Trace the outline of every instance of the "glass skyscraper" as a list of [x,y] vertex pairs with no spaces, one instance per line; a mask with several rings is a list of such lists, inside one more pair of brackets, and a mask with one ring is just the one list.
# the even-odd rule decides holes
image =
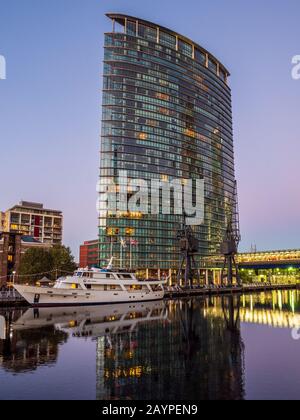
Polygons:
[[[163,181],[175,179],[205,179],[205,219],[203,225],[192,227],[200,242],[199,257],[218,254],[226,228],[226,209],[233,204],[235,188],[234,158],[231,101],[231,91],[228,85],[229,72],[215,57],[196,43],[173,31],[138,18],[117,14],[107,14],[113,24],[112,32],[105,34],[105,45],[100,180],[102,187],[117,181],[120,171],[127,171],[129,179],[155,179]],[[115,212],[107,211],[105,195],[100,194],[99,232],[100,244],[100,264],[105,265],[113,254],[121,264],[140,269],[169,270],[178,268],[179,251],[176,233],[182,222],[182,216],[171,214],[155,215],[124,211]]]

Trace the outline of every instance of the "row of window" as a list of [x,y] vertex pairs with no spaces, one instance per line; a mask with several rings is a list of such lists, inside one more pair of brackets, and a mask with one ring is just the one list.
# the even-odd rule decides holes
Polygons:
[[[212,147],[212,154],[221,154],[221,147],[224,154],[224,158],[231,160],[233,155],[233,144],[232,137],[230,138],[224,133],[217,128],[212,132],[210,127],[204,122],[203,127],[197,126],[196,130],[189,127],[184,127],[184,122],[175,126],[174,123],[170,123],[164,120],[164,116],[154,111],[148,111],[136,109],[134,115],[128,114],[120,114],[124,108],[110,108],[114,110],[113,115],[118,115],[117,119],[108,120],[103,115],[103,125],[102,136],[108,136],[112,135],[117,136],[125,136],[130,139],[146,140],[150,137],[157,144],[167,144],[176,148],[184,148],[196,152],[202,148],[210,149]],[[135,135],[135,131],[144,135],[144,137]],[[153,125],[158,121],[159,127],[154,128]],[[127,132],[123,131],[119,135],[117,130],[127,130]],[[140,126],[135,126],[137,121]],[[145,136],[150,132],[149,137]]]
[[[174,103],[170,96],[170,101],[162,100],[157,96],[162,94],[160,94],[150,91],[143,94],[135,94],[128,91],[110,90],[105,90],[104,92],[103,105],[117,106],[121,106],[130,108],[149,109],[169,117],[173,119],[181,121],[182,119],[195,118],[196,121],[201,121],[205,117],[208,121],[221,127],[231,135],[231,128],[232,122],[231,111],[230,109],[226,115],[224,112],[217,112],[214,105],[204,105],[195,100],[195,103],[178,100],[178,104]],[[141,104],[149,104],[153,106],[144,106]]]
[[115,47],[110,46],[106,46],[105,58],[105,64],[108,65],[114,62],[120,66],[122,62],[128,70],[133,70],[142,69],[143,73],[147,74],[151,77],[159,77],[159,79],[174,85],[183,84],[188,88],[188,82],[192,80],[194,84],[204,91],[214,94],[220,95],[229,103],[231,94],[228,86],[222,83],[219,78],[215,78],[205,67],[194,68],[177,60],[173,61],[169,61],[168,56],[161,56],[151,55],[151,52],[144,53],[136,51],[137,46],[133,46],[129,56],[127,49],[126,51],[121,49],[119,54],[116,53],[117,51]]
[[[209,142],[211,137],[215,139],[218,134],[222,143],[224,136],[224,141],[231,142],[222,131],[221,126],[207,136],[200,133],[200,127],[197,120],[196,121],[187,114],[182,115],[181,120],[173,117],[168,120],[165,116],[158,113],[157,114],[153,112],[153,116],[149,119],[147,112],[140,109],[127,108],[122,106],[107,105],[103,107],[102,122],[109,121],[116,126],[124,128],[129,128],[138,131],[145,127],[148,132],[164,136],[171,132],[173,133],[182,134],[187,137],[196,138],[201,141]],[[204,123],[203,127],[206,131],[206,126]],[[120,124],[126,122],[126,126]],[[223,121],[220,117],[219,122]]]
[[177,85],[176,88],[167,85],[161,80],[157,81],[148,80],[147,75],[142,75],[142,79],[133,79],[126,77],[118,76],[110,77],[104,76],[103,83],[104,90],[114,90],[123,91],[135,89],[135,90],[140,89],[146,91],[150,91],[154,94],[159,93],[167,94],[177,98],[177,97],[187,102],[196,101],[205,109],[211,109],[214,115],[224,115],[228,120],[232,120],[231,109],[226,107],[220,99],[202,91],[196,87],[192,90],[184,90]]
[[[146,117],[144,122],[142,118],[138,121],[140,125],[136,125],[134,119],[137,118],[129,114],[124,114],[125,117],[110,120],[108,124],[105,125],[105,118],[103,118],[103,128],[112,126],[115,128],[119,128],[141,132],[142,129],[143,133],[139,136],[140,140],[147,140],[147,133],[157,136],[163,137],[166,136],[171,138],[175,136],[180,139],[184,139],[189,138],[189,143],[193,139],[208,143],[209,144],[214,141],[216,142],[218,146],[227,146],[230,151],[233,147],[232,142],[232,138],[220,125],[212,131],[211,127],[205,120],[201,121],[199,119],[195,120],[194,118],[183,115],[181,121],[172,118],[172,124],[161,121],[159,122],[159,126],[156,127],[157,121]],[[136,109],[135,116],[148,115],[139,109]],[[142,105],[143,109],[148,109],[152,106]],[[205,131],[210,133],[209,136],[201,134]],[[103,135],[109,135],[110,133],[103,132]],[[158,110],[150,110],[155,114]],[[156,118],[160,118],[158,112]],[[165,111],[165,109],[160,109],[161,111]]]
[[231,173],[227,174],[224,167],[220,168],[212,164],[208,164],[204,163],[198,164],[195,162],[177,162],[170,160],[158,160],[154,162],[152,158],[138,155],[129,155],[118,153],[118,159],[113,160],[107,156],[101,159],[101,170],[112,168],[116,165],[119,169],[123,169],[129,172],[132,170],[137,171],[142,171],[142,170],[153,173],[167,174],[169,172],[175,172],[175,176],[178,170],[184,170],[187,172],[191,172],[199,177],[209,181],[213,177],[216,183],[215,187],[217,186],[217,182],[219,182],[219,187],[224,188],[224,178],[230,179],[235,173]]
[[[188,73],[194,75],[198,74],[205,75],[210,82],[212,87],[222,91],[226,95],[230,95],[230,89],[227,84],[222,82],[226,81],[226,76],[222,69],[220,69],[220,77],[216,73],[217,67],[214,67],[213,62],[208,62],[208,69],[206,66],[206,61],[199,63],[176,51],[167,48],[158,44],[144,43],[143,40],[129,37],[120,34],[116,34],[112,37],[111,35],[107,35],[105,41],[105,49],[113,49],[122,54],[134,54],[139,53],[144,54],[143,57],[149,60],[153,58],[164,58],[166,66],[171,63],[176,64],[178,69],[184,73]],[[139,56],[133,55],[134,58]]]
[[[190,58],[195,60],[202,65],[206,65],[207,61],[206,54],[198,48],[191,44],[186,42],[179,38],[178,39],[173,35],[166,32],[160,29],[159,30],[151,27],[146,26],[138,22],[131,21],[127,21],[126,34],[135,37],[141,37],[151,42],[163,45],[164,46],[183,54]],[[218,70],[217,62],[210,57],[208,57],[208,68],[217,75],[217,68]],[[226,80],[226,73],[220,68],[220,76],[225,83]],[[145,44],[143,45],[147,46],[150,44]]]
[[[106,228],[106,223],[102,222],[106,220],[110,227],[120,228],[124,229],[123,234],[127,233],[126,229],[134,229],[135,235],[140,229],[149,231],[151,236],[151,231],[158,233],[160,232],[166,234],[166,231],[172,230],[177,227],[182,223],[182,216],[170,215],[164,215],[161,213],[154,218],[153,215],[143,215],[142,220],[138,219],[126,219],[114,218],[107,215],[113,212],[104,211],[100,213],[100,227]],[[195,231],[200,233],[205,233],[208,228],[214,229],[219,229],[218,223],[223,223],[224,221],[225,213],[224,206],[220,207],[212,207],[206,211],[204,225],[199,226]]]
[[[222,161],[220,158],[220,154],[215,152],[204,147],[199,148],[195,151],[191,152],[190,149],[185,149],[183,143],[182,147],[178,147],[175,151],[170,151],[168,147],[166,147],[162,151],[159,145],[156,147],[156,144],[147,145],[143,145],[138,141],[132,139],[124,144],[121,145],[118,138],[108,139],[110,138],[102,138],[101,150],[105,157],[106,160],[120,159],[120,155],[124,159],[123,154],[129,154],[127,160],[132,161],[136,161],[140,159],[141,162],[145,162],[158,164],[165,161],[165,159],[182,163],[188,163],[193,166],[201,167],[205,162],[216,168],[223,168],[224,172],[230,174],[234,174],[234,167],[233,162],[222,155]],[[210,167],[202,173],[209,176]]]
[[[234,179],[228,179],[221,177],[214,179],[211,177],[205,180],[205,195],[206,199],[210,199],[213,197],[218,197],[220,190],[221,192],[220,198],[224,198],[224,194],[234,194]],[[156,180],[154,179],[161,180],[163,176],[167,175],[157,171],[150,173],[147,171],[143,171],[129,170],[128,175],[129,179],[142,179],[146,181]],[[101,169],[100,174],[100,185],[110,185],[108,180],[111,178],[114,178],[116,182],[119,182],[119,169],[123,169],[120,164],[120,168],[116,169],[112,168],[113,173],[109,175],[105,175],[106,171],[111,171],[111,169]],[[189,173],[189,177],[180,177],[180,170],[172,177],[167,179],[200,179],[193,173]],[[212,184],[212,180],[214,181]]]
[[[102,153],[114,151],[116,153],[123,152],[121,147],[140,146],[149,149],[149,150],[154,149],[170,153],[179,153],[183,157],[199,157],[202,161],[207,163],[206,169],[210,171],[210,166],[218,167],[219,163],[223,163],[225,162],[232,167],[233,161],[233,155],[228,157],[217,145],[211,144],[190,144],[187,146],[184,142],[180,142],[170,139],[170,137],[164,137],[148,134],[146,139],[141,139],[141,132],[136,133],[130,130],[123,130],[111,128],[103,129]],[[115,149],[111,147],[112,141]]]
[[200,173],[204,178],[213,176],[229,177],[234,175],[234,170],[222,162],[214,159],[210,159],[200,154],[196,154],[192,157],[185,156],[184,152],[180,155],[176,155],[172,153],[164,153],[159,159],[157,155],[153,153],[155,149],[147,149],[143,147],[140,148],[136,147],[124,146],[116,152],[106,151],[105,156],[101,161],[101,168],[110,168],[119,160],[132,164],[145,164],[150,165],[149,168],[155,166],[157,169],[153,172],[163,172],[163,168],[171,167],[186,170],[186,171],[190,170],[195,173]]
[[[206,84],[203,83],[203,74],[195,74],[187,70],[184,73],[177,68],[179,67],[175,64],[171,66],[166,65],[165,60],[159,59],[155,59],[155,57],[151,57],[151,61],[150,59],[138,59],[128,56],[124,56],[115,54],[110,57],[106,57],[105,64],[110,66],[112,63],[119,64],[123,63],[128,70],[132,70],[143,69],[144,73],[159,75],[160,77],[165,78],[173,79],[175,83],[181,83],[184,81],[188,84],[192,79],[194,84],[198,85],[205,93],[210,91],[209,83],[209,79],[206,80]],[[226,95],[220,88],[219,95],[224,95],[224,99],[226,102]],[[216,87],[213,85],[215,89]]]
[[157,79],[157,85],[161,85],[162,80],[170,81],[174,84],[180,85],[180,92],[187,94],[191,93],[191,97],[196,94],[201,95],[210,99],[213,104],[214,100],[216,105],[217,102],[221,106],[223,105],[226,109],[231,110],[230,103],[230,98],[226,98],[220,91],[214,91],[203,84],[203,80],[199,75],[199,80],[191,78],[189,78],[189,81],[179,79],[166,74],[162,72],[155,71],[151,69],[146,69],[141,67],[130,65],[126,63],[115,62],[110,64],[105,63],[104,68],[104,75],[114,78],[128,78],[153,83],[153,79]]

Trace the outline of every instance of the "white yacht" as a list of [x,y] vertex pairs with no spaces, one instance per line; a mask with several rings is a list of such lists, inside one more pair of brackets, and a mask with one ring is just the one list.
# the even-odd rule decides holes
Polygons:
[[112,259],[109,265],[106,269],[80,269],[75,272],[73,276],[62,277],[58,279],[53,287],[42,287],[22,285],[13,285],[18,292],[30,305],[38,307],[87,305],[149,301],[162,300],[164,297],[164,286],[168,280],[138,280],[133,272],[112,269]]

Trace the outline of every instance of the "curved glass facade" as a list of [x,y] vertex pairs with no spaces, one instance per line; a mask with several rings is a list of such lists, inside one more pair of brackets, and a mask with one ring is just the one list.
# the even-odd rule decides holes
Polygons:
[[[227,81],[229,74],[225,67],[207,51],[188,39],[167,29],[139,19],[117,14],[110,14],[113,24],[113,32],[105,34],[105,47],[100,182],[103,186],[118,178],[120,171],[127,171],[129,179],[161,180],[184,179],[205,179],[205,220],[203,225],[192,227],[200,241],[200,256],[207,256],[218,253],[226,227],[225,209],[233,202],[235,182],[231,103],[231,92]],[[138,212],[122,212],[112,213],[107,210],[103,201],[99,218],[100,264],[106,264],[112,254],[125,265],[129,266],[129,261],[136,269],[176,269],[178,265],[179,251],[176,233],[182,221],[182,216],[172,214],[148,215]],[[120,244],[121,237],[128,243],[125,249]],[[105,200],[100,194],[100,201]]]

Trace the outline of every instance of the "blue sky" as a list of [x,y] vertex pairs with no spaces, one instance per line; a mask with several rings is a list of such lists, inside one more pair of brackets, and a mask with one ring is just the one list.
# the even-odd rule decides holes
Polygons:
[[101,110],[101,84],[103,49],[103,33],[110,30],[111,24],[104,14],[111,11],[135,15],[171,28],[193,39],[219,58],[231,71],[236,161],[243,242],[241,249],[248,250],[253,242],[260,249],[291,248],[300,247],[300,200],[298,188],[300,151],[299,130],[300,82],[291,78],[292,57],[300,53],[300,2],[296,0],[270,0],[245,2],[241,0],[187,0],[183,2],[176,0],[0,0],[0,53],[7,58],[7,81],[0,80],[0,144],[1,148],[0,175],[0,208],[5,209],[22,199],[43,202],[46,206],[63,210],[65,217],[64,241],[77,255],[80,242],[97,237],[96,190],[99,162],[99,145]]

